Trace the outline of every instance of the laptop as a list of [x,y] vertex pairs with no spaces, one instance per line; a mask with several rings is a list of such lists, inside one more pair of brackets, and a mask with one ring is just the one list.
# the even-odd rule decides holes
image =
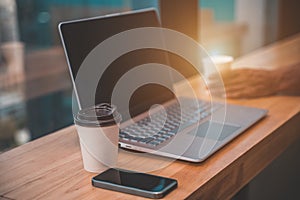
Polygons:
[[[142,10],[134,11],[78,20],[63,22],[58,25],[70,72],[79,109],[85,108],[100,103],[112,103],[116,105],[123,118],[120,128],[119,145],[123,148],[193,162],[202,162],[218,150],[265,116],[268,110],[236,105],[205,101],[200,99],[193,99],[185,97],[177,98],[172,89],[179,79],[172,77],[172,71],[168,70],[156,71],[156,66],[170,66],[178,71],[186,78],[194,76],[197,72],[187,61],[172,53],[157,49],[146,48],[133,50],[117,56],[105,69],[100,63],[86,71],[86,77],[79,84],[76,80],[79,76],[80,69],[86,58],[100,43],[121,32],[137,28],[150,27],[161,27],[157,12],[153,9],[144,9]],[[119,84],[123,89],[115,93],[115,88],[124,75],[130,72],[134,74],[127,84]],[[163,84],[152,83],[142,84],[149,77]],[[95,72],[99,70],[103,72],[101,77],[96,77]],[[98,55],[99,60],[109,59],[103,55]],[[96,91],[92,90],[90,84],[97,84]],[[126,85],[132,85],[132,91],[126,90]],[[140,68],[136,66],[144,66],[143,70],[131,71]],[[123,45],[123,43],[118,43],[111,47],[116,49],[116,45]],[[149,74],[141,78],[139,73]],[[133,90],[135,84],[141,84]],[[152,36],[145,35],[145,40]],[[112,101],[114,95],[118,97]],[[109,45],[106,51],[110,51]]]

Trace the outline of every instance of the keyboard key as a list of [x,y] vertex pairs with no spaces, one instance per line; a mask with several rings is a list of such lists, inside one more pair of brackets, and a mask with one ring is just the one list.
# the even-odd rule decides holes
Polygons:
[[[194,100],[190,103],[188,99],[184,101],[184,105],[179,105],[179,103],[175,103],[167,107],[165,107],[165,111],[160,111],[135,123],[125,128],[120,131],[120,138],[134,142],[138,142],[148,144],[155,146],[167,140],[172,137],[180,131],[193,124],[210,115],[214,111],[221,107],[220,105],[216,105],[212,108],[209,102],[199,101],[196,106]],[[180,125],[180,130],[178,129]]]
[[160,144],[161,143],[165,141],[166,140],[160,137],[154,140],[154,141]]
[[148,138],[144,138],[139,141],[142,143],[148,143],[152,141],[154,139],[150,137],[146,137]]
[[150,141],[152,142],[148,143],[149,145],[156,146],[160,144],[161,143],[159,143],[155,141]]

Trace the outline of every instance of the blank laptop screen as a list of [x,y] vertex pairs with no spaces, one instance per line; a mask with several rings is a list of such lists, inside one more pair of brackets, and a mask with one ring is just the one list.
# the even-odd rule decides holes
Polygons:
[[[85,20],[62,23],[60,27],[62,39],[64,43],[66,53],[69,61],[72,78],[75,79],[80,66],[88,54],[99,44],[106,39],[116,34],[130,29],[142,27],[161,27],[155,11],[152,10],[141,12],[135,12],[108,17],[96,18]],[[171,53],[164,52],[163,50],[153,49],[139,49],[125,54],[116,59],[105,71],[98,84],[97,90],[94,102],[95,105],[101,103],[110,103],[111,101],[112,92],[118,80],[127,72],[137,66],[148,63],[157,63],[170,66],[169,59],[171,57],[177,58],[180,62],[178,62],[181,66],[174,67],[178,69],[184,65],[189,65],[186,61]],[[134,92],[130,98],[129,105],[116,105],[124,120],[135,116],[148,110],[152,105],[163,103],[174,98],[173,92],[166,87],[158,84],[147,84],[140,87]],[[76,86],[79,103],[82,109],[92,105],[91,101],[85,102],[86,97],[82,96],[84,88]],[[124,111],[129,108],[130,116],[127,116]],[[191,74],[183,74],[188,77]],[[122,101],[122,96],[120,96],[120,101]],[[172,85],[171,80],[169,85]],[[181,70],[185,73],[187,71]]]

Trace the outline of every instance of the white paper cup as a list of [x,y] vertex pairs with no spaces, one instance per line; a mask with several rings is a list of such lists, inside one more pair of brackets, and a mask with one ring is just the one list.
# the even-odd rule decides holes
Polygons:
[[83,166],[86,171],[98,173],[106,169],[111,167],[115,167],[118,159],[118,151],[119,129],[119,124],[121,120],[120,114],[116,111],[116,107],[112,106],[108,104],[102,104],[85,109],[79,111],[74,120],[75,124],[78,134],[80,143],[83,162]]
[[[226,77],[230,76],[231,66],[231,65],[233,61],[233,57],[232,56],[222,55],[216,55],[205,58],[203,61],[204,71],[204,75],[207,86],[206,90],[209,95],[216,97],[222,97],[222,98],[226,96],[226,93],[223,82],[223,78]],[[213,84],[214,85],[213,87],[219,87],[219,90],[215,90],[211,88]]]
[[232,56],[222,55],[214,55],[216,56],[211,56],[212,63],[213,62],[216,66],[217,68],[220,73],[226,73],[230,71],[231,69],[231,65],[233,61],[233,57]]
[[231,69],[231,65],[233,61],[234,60],[232,56],[222,55],[213,55],[215,56],[211,56],[208,58],[204,59],[203,64],[204,62],[204,72],[206,77],[208,78],[211,74],[219,72],[219,73],[223,74],[228,73]]

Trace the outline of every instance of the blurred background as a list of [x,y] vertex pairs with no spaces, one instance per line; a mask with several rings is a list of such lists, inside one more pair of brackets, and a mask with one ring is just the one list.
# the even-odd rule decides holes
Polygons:
[[[0,0],[0,153],[16,146],[38,138],[54,131],[73,124],[72,107],[72,87],[65,58],[59,38],[57,26],[60,21],[70,20],[144,8],[153,7],[159,11],[161,2],[156,0],[31,0]],[[263,46],[292,35],[300,31],[299,16],[299,3],[295,0],[200,0],[193,9],[197,10],[197,38],[210,54],[226,54],[235,57],[241,56]]]

